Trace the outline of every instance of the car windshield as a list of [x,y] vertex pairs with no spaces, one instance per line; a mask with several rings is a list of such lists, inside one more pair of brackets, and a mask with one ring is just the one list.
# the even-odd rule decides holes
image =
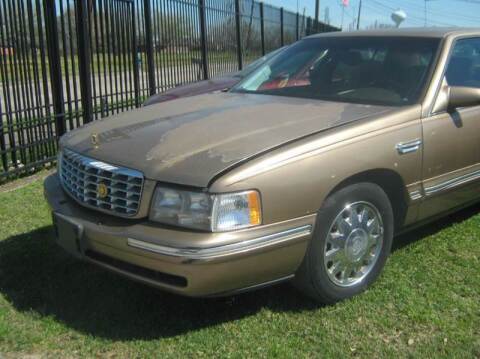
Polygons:
[[244,78],[250,74],[254,71],[260,66],[271,59],[285,49],[285,47],[284,47],[277,49],[257,59],[249,64],[240,71],[236,73],[236,77]]
[[351,37],[309,38],[292,45],[273,58],[263,64],[232,89],[232,92],[263,94],[369,104],[392,105],[396,106],[416,103],[422,93],[436,55],[440,40],[435,38],[381,37]]

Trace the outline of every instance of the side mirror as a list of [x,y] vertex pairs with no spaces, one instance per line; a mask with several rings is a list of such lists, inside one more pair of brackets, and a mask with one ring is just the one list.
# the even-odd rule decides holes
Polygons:
[[456,108],[477,106],[480,105],[480,88],[454,86],[453,86],[449,88],[448,105],[448,111],[452,111],[456,109]]

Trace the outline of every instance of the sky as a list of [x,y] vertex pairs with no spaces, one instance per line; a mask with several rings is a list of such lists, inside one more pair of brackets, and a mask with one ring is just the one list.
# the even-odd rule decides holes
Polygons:
[[[360,24],[360,28],[366,28],[373,25],[377,22],[380,24],[393,24],[391,17],[392,12],[398,9],[402,10],[407,14],[407,18],[401,25],[401,27],[413,27],[424,26],[425,22],[425,0],[362,0],[362,7]],[[427,0],[427,17],[426,21],[428,26],[453,26],[480,27],[480,0]],[[297,11],[297,2],[300,14],[305,11],[306,15],[314,17],[315,9],[315,0],[265,0],[263,2],[294,11]],[[341,0],[320,0],[320,20],[324,21],[326,12],[330,15],[330,23],[335,26],[341,27],[342,21],[342,11]],[[356,27],[356,22],[360,0],[350,0],[343,14],[343,28]]]

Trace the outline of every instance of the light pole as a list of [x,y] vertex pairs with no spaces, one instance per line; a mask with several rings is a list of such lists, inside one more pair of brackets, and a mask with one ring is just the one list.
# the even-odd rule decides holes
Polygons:
[[427,27],[427,0],[424,0],[424,27]]
[[359,30],[360,26],[361,13],[362,5],[362,0],[360,0],[359,5],[358,15],[357,24],[357,30]]
[[424,0],[424,27],[427,27],[427,2],[430,1],[435,1],[433,0]]

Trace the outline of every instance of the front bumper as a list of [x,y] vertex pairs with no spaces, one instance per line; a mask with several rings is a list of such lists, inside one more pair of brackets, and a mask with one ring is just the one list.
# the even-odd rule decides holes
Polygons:
[[45,180],[44,189],[45,196],[52,210],[59,244],[70,253],[78,258],[88,261],[138,281],[180,294],[191,296],[205,296],[220,295],[240,291],[291,278],[303,259],[314,226],[315,216],[311,215],[275,224],[260,226],[256,228],[224,233],[213,233],[197,232],[158,225],[147,220],[124,219],[104,214],[82,207],[63,192],[56,174],[52,174]]

